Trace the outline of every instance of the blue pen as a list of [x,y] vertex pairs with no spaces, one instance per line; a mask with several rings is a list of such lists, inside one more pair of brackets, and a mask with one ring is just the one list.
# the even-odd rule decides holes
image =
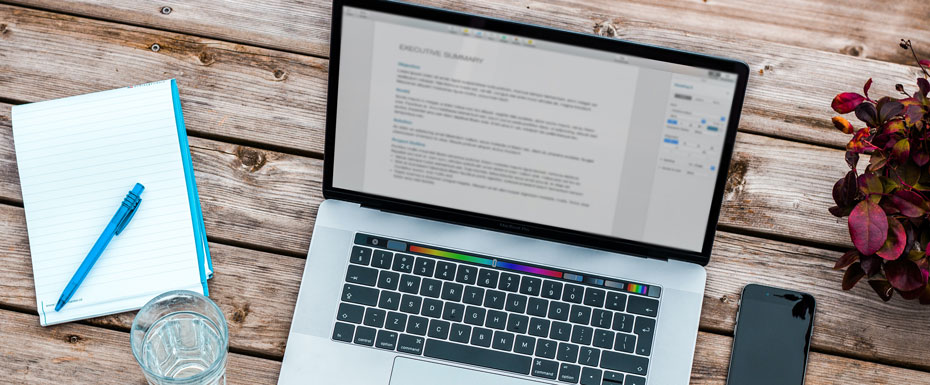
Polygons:
[[140,196],[144,189],[143,185],[137,183],[124,199],[120,207],[92,248],[64,290],[55,307],[55,311],[59,311],[71,298],[87,275],[113,237],[120,234],[133,217],[141,201]]

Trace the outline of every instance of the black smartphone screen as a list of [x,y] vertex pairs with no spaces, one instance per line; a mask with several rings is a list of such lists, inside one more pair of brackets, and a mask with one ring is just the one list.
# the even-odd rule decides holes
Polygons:
[[803,384],[813,324],[815,301],[811,295],[794,291],[751,284],[745,287],[742,294],[727,382],[728,385],[799,385]]

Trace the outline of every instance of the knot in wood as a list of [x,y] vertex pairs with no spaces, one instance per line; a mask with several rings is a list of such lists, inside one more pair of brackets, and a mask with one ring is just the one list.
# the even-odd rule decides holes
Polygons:
[[81,341],[83,339],[82,338],[76,335],[70,335],[68,336],[67,336],[66,340],[68,343],[75,344]]
[[238,324],[244,323],[245,318],[250,314],[250,308],[249,304],[247,304],[241,308],[237,308],[231,317],[232,321]]
[[619,34],[617,27],[609,21],[606,21],[595,24],[593,32],[597,35],[609,37],[617,37]]
[[5,34],[8,32],[8,28],[7,24],[0,24],[0,34]]
[[864,47],[860,45],[849,45],[851,46],[847,46],[840,50],[840,52],[851,56],[857,57],[861,56],[864,50]]
[[206,51],[202,51],[198,56],[199,61],[203,65],[208,66],[214,63],[215,61],[215,57],[213,54]]
[[236,155],[241,165],[247,168],[249,172],[254,172],[262,168],[266,162],[265,155],[261,152],[251,148],[239,147],[236,152]]
[[157,43],[155,43],[151,45],[150,49],[154,52],[159,52],[161,48],[159,44]]
[[167,15],[171,13],[172,12],[172,8],[168,6],[165,6],[161,8],[161,13],[165,15]]
[[285,80],[287,77],[288,73],[284,70],[278,69],[273,72],[273,75],[276,80],[281,81]]

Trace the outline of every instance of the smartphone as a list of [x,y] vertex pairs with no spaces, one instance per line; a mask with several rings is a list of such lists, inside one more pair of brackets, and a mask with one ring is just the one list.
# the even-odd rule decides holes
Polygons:
[[738,311],[727,381],[727,385],[803,385],[808,358],[815,308],[814,297],[806,293],[754,284],[750,284],[743,288]]

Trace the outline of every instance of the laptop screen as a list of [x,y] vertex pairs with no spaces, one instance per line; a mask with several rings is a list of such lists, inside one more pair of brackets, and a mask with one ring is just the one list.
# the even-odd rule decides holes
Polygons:
[[708,226],[738,75],[481,29],[449,24],[346,6],[342,18],[332,187],[374,195],[701,253]]

